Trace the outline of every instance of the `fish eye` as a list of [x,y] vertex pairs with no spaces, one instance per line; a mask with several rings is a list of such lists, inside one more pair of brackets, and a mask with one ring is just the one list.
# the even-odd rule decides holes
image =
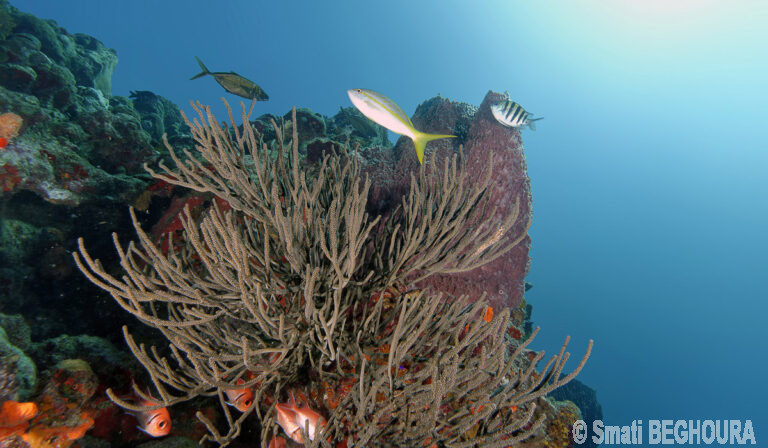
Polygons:
[[356,89],[357,93],[362,93],[362,89]]
[[246,407],[250,407],[253,402],[253,401],[249,399],[250,400],[246,400],[244,403]]
[[162,429],[163,428],[167,425],[167,422],[163,420],[163,421],[160,422],[158,426]]

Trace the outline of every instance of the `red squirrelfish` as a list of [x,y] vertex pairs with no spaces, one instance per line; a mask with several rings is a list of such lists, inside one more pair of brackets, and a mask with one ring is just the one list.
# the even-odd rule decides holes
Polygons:
[[[152,437],[161,437],[169,434],[172,426],[170,414],[166,406],[158,409],[133,413],[139,424],[137,428]],[[148,407],[157,405],[160,403],[146,400],[140,400],[139,405]]]
[[[254,392],[249,388],[244,388],[240,389],[232,389],[224,390],[228,400],[227,404],[234,407],[241,412],[245,412],[252,404],[254,400]],[[236,384],[244,384],[243,378],[239,378],[236,382]]]
[[275,436],[274,435],[268,444],[268,448],[285,448],[287,447],[287,443],[285,439],[281,437]]
[[314,440],[315,431],[317,427],[325,425],[325,420],[322,416],[305,405],[300,408],[296,402],[292,391],[291,394],[291,403],[277,403],[276,408],[278,415],[277,419],[278,423],[289,437],[297,443],[304,443],[300,428],[304,428],[308,424],[310,440]]

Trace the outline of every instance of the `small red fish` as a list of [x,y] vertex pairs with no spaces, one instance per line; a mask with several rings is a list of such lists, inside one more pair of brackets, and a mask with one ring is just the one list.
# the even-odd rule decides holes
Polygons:
[[[162,437],[167,435],[170,433],[172,424],[171,423],[170,413],[166,407],[161,408],[149,411],[138,412],[134,414],[139,424],[137,428],[152,437]],[[146,406],[153,406],[160,403],[145,400],[141,400],[139,405]]]
[[493,318],[494,313],[493,312],[493,308],[491,307],[487,307],[484,314],[483,320],[487,323],[491,322]]
[[310,440],[315,440],[313,439],[317,426],[324,426],[326,423],[324,418],[318,413],[312,410],[307,406],[298,407],[293,393],[291,390],[291,403],[277,403],[276,408],[278,415],[278,423],[289,437],[297,443],[303,443],[303,438],[300,430],[308,423]]
[[2,137],[0,137],[0,149],[7,147],[8,141],[6,138]]
[[[138,412],[126,412],[130,415],[133,415],[137,420],[139,424],[136,428],[152,437],[160,437],[168,435],[170,433],[172,425],[170,414],[166,406],[158,409]],[[158,401],[142,399],[135,391],[133,395],[137,405],[145,407],[160,405]],[[136,387],[134,383],[133,388]]]
[[287,443],[285,439],[281,437],[275,436],[273,436],[273,437],[268,444],[268,448],[285,448],[287,447]]
[[[244,412],[253,404],[254,398],[254,392],[249,388],[244,388],[240,389],[231,389],[225,390],[228,400],[227,404],[234,407],[240,412]],[[239,378],[236,382],[236,384],[244,384],[243,378]]]
[[[301,437],[300,427],[296,422],[296,413],[289,404],[277,403],[275,408],[277,413],[277,422],[288,436],[292,439],[300,443]],[[298,439],[295,437],[298,433]]]
[[[325,425],[325,419],[318,413],[306,406],[306,405],[300,408],[297,408],[294,400],[294,408],[297,416],[296,419],[300,427],[305,427],[307,420],[309,423],[308,429],[309,429],[310,440],[314,440],[315,429],[318,425],[321,427]],[[301,435],[299,432],[299,437],[301,440]]]

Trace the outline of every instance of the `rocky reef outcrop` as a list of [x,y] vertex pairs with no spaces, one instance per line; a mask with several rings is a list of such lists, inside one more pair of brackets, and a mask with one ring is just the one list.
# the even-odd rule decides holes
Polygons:
[[191,144],[191,137],[179,111],[179,107],[168,99],[149,91],[131,91],[129,97],[131,101],[125,106],[128,111],[132,107],[139,115],[142,129],[149,134],[153,147],[160,147],[164,134],[168,139],[170,144],[186,146]]
[[0,398],[5,397],[1,401],[7,400],[26,399],[33,393],[37,384],[37,370],[35,364],[23,349],[14,344],[14,338],[9,337],[5,327],[0,326],[0,371]]
[[[102,338],[86,335],[69,336],[65,335],[33,342],[29,325],[21,315],[0,315],[0,448],[47,448],[72,446],[76,442],[81,446],[123,446],[140,444],[152,438],[136,429],[136,419],[110,401],[104,392],[108,386],[124,396],[130,396],[132,383],[146,384],[142,369],[132,356]],[[179,441],[198,440],[205,430],[193,416],[198,410],[215,418],[212,407],[197,402],[173,410],[177,420],[172,433]],[[8,402],[34,407],[34,411],[21,421],[11,412],[9,406],[1,407]],[[88,432],[87,440],[80,440]]]
[[89,35],[69,33],[51,20],[43,20],[20,11],[0,0],[0,118],[14,118],[12,131],[4,132],[5,145],[0,150],[0,281],[0,311],[13,313],[35,308],[39,325],[33,330],[39,338],[66,331],[85,332],[99,327],[98,319],[87,312],[92,297],[81,292],[82,280],[74,271],[70,254],[76,236],[91,231],[106,235],[125,228],[126,208],[140,200],[151,183],[142,168],[143,163],[156,161],[163,156],[162,133],[167,133],[170,140],[178,144],[189,138],[177,107],[161,96],[139,91],[133,99],[112,95],[111,78],[117,62],[117,53]]

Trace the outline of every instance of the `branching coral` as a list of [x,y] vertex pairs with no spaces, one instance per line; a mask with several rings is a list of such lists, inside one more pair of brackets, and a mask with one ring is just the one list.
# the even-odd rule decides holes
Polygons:
[[[208,109],[196,104],[197,118],[188,120],[199,154],[184,151],[183,158],[166,142],[176,169],[148,170],[156,179],[218,197],[199,219],[184,209],[182,241],[168,242],[166,252],[139,226],[134,211],[130,211],[139,240],[125,246],[113,237],[125,276],[116,279],[89,255],[81,238],[75,260],[85,275],[141,321],[160,330],[169,341],[169,358],[136,342],[124,329],[128,345],[150,375],[163,407],[199,396],[218,396],[229,428],[223,433],[201,413],[197,417],[209,427],[209,439],[224,445],[238,436],[244,419],[254,412],[262,424],[262,445],[278,433],[276,405],[294,391],[327,419],[312,435],[305,426],[299,439],[309,446],[458,446],[506,446],[530,436],[543,422],[534,420],[535,400],[574,377],[586,362],[592,344],[576,370],[561,379],[562,368],[568,357],[564,347],[538,374],[534,369],[543,352],[530,361],[521,356],[531,338],[521,344],[505,339],[509,312],[501,311],[492,320],[483,299],[469,305],[466,297],[450,298],[410,288],[411,283],[437,273],[463,272],[486,264],[515,246],[526,235],[506,235],[518,217],[518,207],[500,221],[484,219],[495,212],[489,207],[491,161],[485,179],[471,180],[458,159],[446,160],[441,172],[428,174],[423,167],[412,177],[410,193],[385,221],[365,213],[370,182],[362,176],[356,153],[343,150],[315,165],[303,165],[299,157],[294,110],[291,141],[287,142],[276,122],[277,145],[267,146],[248,121],[249,112],[243,108],[243,128],[237,126],[230,109],[231,127],[222,127]],[[236,417],[224,403],[227,390],[255,388],[254,405]],[[137,411],[138,407],[109,394],[120,406]]]

